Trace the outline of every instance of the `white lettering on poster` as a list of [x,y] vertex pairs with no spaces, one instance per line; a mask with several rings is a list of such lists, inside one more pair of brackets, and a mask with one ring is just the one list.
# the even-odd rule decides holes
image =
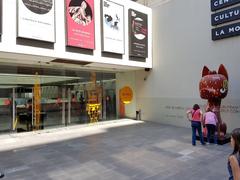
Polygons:
[[231,2],[233,0],[219,0],[214,2],[214,6],[216,7],[220,5],[224,5],[223,4]]
[[222,29],[217,31],[215,31],[215,35],[216,37],[224,35],[227,33],[232,33],[239,32],[240,30],[240,25],[234,27],[230,27],[226,30]]
[[240,9],[236,10],[225,13],[215,16],[214,19],[216,21],[227,19],[228,19],[234,16],[239,16],[240,14],[240,10],[238,10]]
[[219,30],[221,31],[216,31],[215,34],[216,36],[220,36],[225,34],[225,31],[223,30]]
[[240,26],[236,26],[234,27],[230,27],[229,29],[229,33],[232,33],[240,31]]

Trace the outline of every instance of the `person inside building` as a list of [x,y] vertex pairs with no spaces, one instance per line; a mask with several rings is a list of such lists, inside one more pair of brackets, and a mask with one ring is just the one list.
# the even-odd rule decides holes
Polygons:
[[85,97],[84,99],[83,94],[81,94],[79,99],[80,105],[80,111],[81,113],[85,111]]
[[195,146],[196,144],[196,131],[198,131],[199,137],[202,145],[206,145],[205,144],[202,133],[202,114],[203,114],[198,104],[194,104],[193,108],[189,110],[185,113],[187,113],[188,120],[191,121],[192,133],[192,145]]
[[211,141],[212,136],[214,140],[214,144],[217,144],[217,137],[216,133],[218,120],[215,113],[213,112],[212,112],[211,108],[207,108],[207,112],[204,114],[203,119],[203,124],[206,125],[207,129],[207,143],[209,144]]
[[228,158],[228,166],[229,176],[229,180],[240,180],[240,128],[239,128],[232,130],[231,139],[231,144],[230,142],[232,149],[233,147],[233,151]]
[[27,101],[26,108],[29,113],[32,113],[32,99],[30,99]]
[[106,117],[107,119],[111,117],[110,116],[112,112],[111,103],[111,99],[109,95],[107,95],[106,98]]

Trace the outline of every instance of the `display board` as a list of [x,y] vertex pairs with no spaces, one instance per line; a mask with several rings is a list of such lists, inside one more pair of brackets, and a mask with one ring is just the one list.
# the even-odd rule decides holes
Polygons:
[[124,54],[124,6],[108,0],[102,0],[102,25],[103,33],[102,31],[103,43],[103,51],[105,52],[109,52],[121,54]]
[[18,5],[18,14],[17,19],[18,17],[17,36],[19,37],[31,39],[44,41],[51,42],[55,42],[55,4],[54,0],[40,0],[36,1],[28,0],[19,0],[17,1]]
[[94,23],[94,1],[92,0],[66,0],[66,11],[67,31],[67,46],[78,47],[88,49],[95,49],[95,44]]
[[145,14],[132,9],[129,9],[128,13],[129,17],[129,55],[132,56],[141,57],[145,58],[148,57],[148,24],[147,15]]

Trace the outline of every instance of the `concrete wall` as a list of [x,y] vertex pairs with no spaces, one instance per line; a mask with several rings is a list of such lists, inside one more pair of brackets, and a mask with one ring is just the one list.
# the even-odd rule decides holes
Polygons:
[[[150,53],[152,48],[152,10],[149,8],[135,2],[127,0],[111,0],[123,5],[125,7],[124,11],[125,15],[125,53],[121,58],[111,55],[113,54],[102,55],[101,44],[101,25],[100,0],[94,1],[95,9],[94,7],[95,15],[95,48],[92,52],[81,50],[66,48],[66,43],[65,12],[65,0],[55,0],[56,24],[56,43],[46,43],[35,41],[24,40],[20,40],[16,38],[17,32],[17,5],[16,0],[3,0],[2,27],[2,33],[0,45],[0,58],[6,61],[10,61],[12,59],[16,60],[19,59],[21,64],[23,60],[24,61],[40,61],[47,62],[57,58],[75,60],[92,62],[96,62],[105,64],[122,65],[129,67],[152,67],[152,54]],[[145,62],[141,62],[133,61],[129,57],[128,48],[129,50],[128,41],[129,43],[128,34],[128,8],[132,8],[145,13],[148,15],[149,34],[149,48],[148,46],[149,55]],[[23,55],[32,55],[34,56],[27,57]]]
[[240,41],[240,37],[234,37],[217,41],[211,41],[211,18],[210,1],[182,0],[169,0],[161,4],[153,6],[153,68],[147,75],[147,79],[143,80],[146,72],[140,71],[136,73],[137,106],[142,108],[142,117],[147,120],[180,126],[190,126],[188,121],[186,120],[185,111],[195,103],[199,103],[203,108],[208,101],[200,99],[198,86],[203,66],[206,65],[212,70],[218,70],[219,64],[224,64],[229,74],[229,91],[227,97],[222,100],[222,117],[228,126],[228,131],[240,126],[240,83],[239,79],[240,75],[240,57],[239,53]]
[[136,80],[135,78],[136,76],[134,71],[130,71],[132,72],[127,72],[117,73],[116,76],[116,92],[117,110],[117,114],[119,117],[119,90],[124,87],[127,86],[129,86],[133,91],[133,98],[131,102],[131,103],[125,105],[125,116],[129,118],[135,118],[136,116],[136,83],[135,85]]

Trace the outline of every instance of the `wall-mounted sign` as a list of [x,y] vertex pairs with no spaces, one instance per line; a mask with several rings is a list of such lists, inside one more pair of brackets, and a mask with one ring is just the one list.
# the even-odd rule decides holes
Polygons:
[[28,0],[18,0],[18,29],[17,36],[20,37],[38,40],[51,42],[55,42],[55,4],[54,0],[40,0],[36,1]]
[[132,9],[129,9],[128,13],[129,19],[129,55],[132,56],[141,57],[145,58],[148,57],[148,26],[147,15],[145,14]]
[[230,37],[240,35],[240,23],[238,23],[240,22],[224,26],[218,28],[212,29],[212,40],[217,40]]
[[211,10],[214,11],[227,7],[228,7],[235,4],[240,3],[240,0],[211,0]]
[[108,52],[116,53],[120,54],[124,54],[124,6],[113,2],[108,0],[103,0],[102,3],[102,12],[103,40],[103,51]]
[[91,49],[95,49],[95,44],[94,23],[94,0],[66,0],[66,11],[67,31],[67,46],[80,47],[80,48]]
[[221,24],[232,21],[239,19],[240,19],[240,6],[239,6],[229,9],[216,13],[212,14],[211,17],[211,21],[213,26]]
[[124,104],[129,104],[132,100],[133,96],[133,92],[131,88],[127,86],[123,87],[122,90],[121,88],[119,93],[120,99]]

